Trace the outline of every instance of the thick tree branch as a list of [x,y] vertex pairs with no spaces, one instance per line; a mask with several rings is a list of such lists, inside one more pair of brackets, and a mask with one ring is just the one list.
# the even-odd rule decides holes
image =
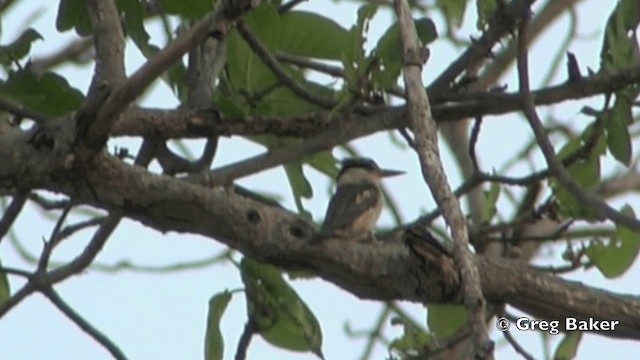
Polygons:
[[94,77],[92,81],[94,87],[100,84],[107,83],[114,86],[125,79],[124,53],[125,41],[119,14],[114,0],[87,0],[85,2],[91,23],[96,52],[96,63]]
[[[320,114],[311,114],[288,118],[276,117],[244,119],[223,119],[217,112],[187,112],[176,110],[144,109],[130,109],[117,119],[112,130],[112,136],[157,136],[163,138],[183,138],[206,137],[214,134],[225,135],[252,135],[268,133],[275,135],[309,137],[342,123],[361,122],[373,123],[366,135],[376,132],[407,126],[408,122],[404,116],[404,107],[391,107],[383,111],[378,111],[364,117],[342,118],[335,116],[331,117]],[[499,115],[522,110],[521,95],[517,92],[508,93],[486,92],[473,92],[464,94],[434,95],[441,98],[438,102],[432,104],[432,113],[437,122],[458,121],[476,116]],[[640,82],[640,66],[636,66],[616,73],[594,75],[577,82],[569,82],[532,92],[536,106],[550,105],[600,94],[605,94],[625,87],[634,82]]]
[[208,36],[215,34],[226,34],[237,17],[257,4],[257,0],[232,0],[219,2],[215,11],[198,22],[191,28],[182,34],[154,56],[122,83],[113,90],[105,101],[99,108],[95,119],[89,128],[83,136],[82,143],[90,149],[96,150],[101,149],[118,115],[132,102],[161,74],[191,49],[202,42]]
[[452,193],[440,156],[437,141],[437,126],[432,116],[428,97],[422,83],[422,66],[424,61],[419,57],[423,49],[419,47],[417,34],[408,4],[403,0],[394,0],[394,5],[398,20],[403,48],[404,65],[402,71],[408,98],[408,111],[410,126],[414,134],[416,151],[419,158],[423,176],[439,208],[443,209],[444,218],[450,229],[454,244],[453,253],[456,267],[461,275],[461,282],[464,301],[472,330],[472,335],[474,342],[474,359],[492,359],[494,346],[489,337],[485,317],[485,308],[486,302],[482,293],[477,266],[470,251],[469,235],[466,220],[461,210],[459,201]]
[[[152,174],[140,167],[128,165],[113,157],[101,155],[85,182],[80,182],[65,169],[63,161],[55,161],[55,153],[39,151],[25,144],[27,135],[13,133],[0,136],[0,155],[10,149],[15,156],[7,157],[0,171],[0,188],[12,183],[15,175],[24,185],[67,194],[79,204],[90,204],[103,209],[122,211],[123,215],[138,221],[161,232],[172,231],[199,234],[214,239],[255,258],[289,269],[306,269],[362,298],[381,300],[405,300],[426,303],[449,303],[458,301],[459,284],[438,266],[427,264],[414,256],[400,240],[389,239],[374,247],[364,244],[330,240],[321,244],[312,242],[317,226],[305,219],[280,208],[265,204],[236,193],[232,187],[207,189],[166,176]],[[541,318],[563,318],[567,316],[601,319],[620,319],[622,324],[613,332],[601,333],[606,336],[640,339],[640,297],[623,296],[589,287],[528,268],[517,262],[506,259],[495,260],[479,256],[477,260],[483,292],[489,301],[508,303]],[[19,165],[26,158],[37,158],[42,166],[28,170]],[[24,139],[9,141],[6,136],[18,136]]]

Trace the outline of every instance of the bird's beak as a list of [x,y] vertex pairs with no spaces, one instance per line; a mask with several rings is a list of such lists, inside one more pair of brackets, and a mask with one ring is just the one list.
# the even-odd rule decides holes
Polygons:
[[405,174],[405,172],[403,171],[392,170],[386,169],[381,169],[379,172],[380,177],[390,177]]

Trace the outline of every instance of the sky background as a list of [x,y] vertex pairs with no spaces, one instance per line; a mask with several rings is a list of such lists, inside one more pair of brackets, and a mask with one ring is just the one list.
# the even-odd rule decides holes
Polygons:
[[[60,295],[90,322],[113,340],[130,359],[202,359],[208,299],[220,291],[242,288],[240,276],[233,266],[225,264],[190,271],[156,274],[129,272],[107,273],[91,269],[57,286]],[[12,360],[58,359],[110,359],[109,354],[41,296],[36,294],[23,302],[0,321],[0,357]],[[354,330],[371,328],[382,305],[376,302],[361,300],[322,280],[299,280],[291,283],[320,320],[324,339],[323,351],[327,359],[358,359],[366,342],[361,339],[350,339],[344,334],[347,323]],[[101,264],[113,264],[125,260],[141,266],[159,266],[208,258],[225,250],[217,242],[198,236],[172,233],[162,234],[133,221],[123,220],[96,261]],[[434,202],[422,179],[415,153],[390,144],[388,132],[356,140],[353,144],[358,150],[374,159],[382,166],[406,171],[407,175],[387,180],[386,185],[399,205],[403,220],[409,221],[434,208]],[[35,44],[33,55],[51,54],[74,36],[71,32],[60,34],[54,29],[58,1],[23,1],[2,19],[1,45],[10,42],[28,26],[36,28],[46,39]],[[486,118],[478,145],[478,154],[484,169],[497,169],[532,136],[528,126],[519,115]],[[616,1],[590,0],[578,7],[578,32],[582,38],[569,48],[577,57],[584,73],[587,67],[598,69],[602,27]],[[13,227],[13,234],[30,254],[39,255],[43,238],[48,238],[54,223],[33,206],[27,206]],[[545,33],[531,50],[530,60],[532,83],[534,87],[543,79],[569,25],[566,14]],[[583,340],[578,359],[635,358],[640,343],[587,335]],[[242,294],[236,292],[222,320],[222,330],[225,337],[225,359],[232,359],[246,319],[245,301]],[[252,189],[280,195],[289,209],[296,209],[283,170],[278,168],[241,179],[238,183]],[[570,274],[566,277],[618,292],[638,294],[639,265],[635,264],[623,277],[608,281],[595,270]],[[331,18],[348,28],[356,21],[356,2],[313,0],[302,4],[299,8],[326,14],[331,11]],[[263,148],[238,138],[222,138],[214,166],[224,165],[262,152]],[[309,169],[305,168],[316,195],[304,204],[318,222],[322,219],[330,187],[329,180]],[[255,336],[248,351],[248,359],[315,359],[313,355],[281,351]],[[431,48],[431,56],[424,70],[425,84],[434,78],[459,51],[437,41]],[[92,235],[92,230],[85,230],[57,247],[52,260],[63,261],[76,255]],[[157,83],[140,102],[143,106],[173,108],[177,103],[170,89]],[[554,115],[564,119],[577,128],[583,127],[589,120],[578,112],[585,102],[572,102],[554,110]],[[86,91],[92,75],[92,67],[58,69],[76,88]],[[5,266],[32,268],[18,253],[10,241],[5,240],[0,247],[0,258]],[[512,334],[537,358],[543,358],[539,333],[512,330]],[[374,44],[394,18],[389,10],[380,10],[372,23],[369,34],[370,44]],[[130,75],[144,60],[134,45],[128,45],[125,64]],[[443,147],[443,159],[453,187],[462,182],[447,150]],[[470,5],[460,38],[476,35],[474,13],[476,8]],[[498,358],[509,359],[517,356],[495,331],[492,336],[499,343]],[[425,312],[420,305],[402,303],[417,321],[424,322]],[[134,153],[139,139],[120,139],[109,146],[127,146]],[[558,258],[558,251],[549,251],[540,256],[538,263],[548,263]],[[147,29],[156,43],[160,28],[157,23],[148,23]],[[518,88],[514,72],[503,79],[511,90]],[[386,333],[392,338],[401,335],[401,327],[387,326]],[[627,198],[636,213],[640,213],[640,198],[633,196]],[[372,359],[384,359],[387,349],[378,345]],[[11,288],[15,291],[24,283],[20,278],[10,277]],[[379,225],[393,226],[391,216],[385,211]],[[511,175],[525,174],[530,170],[523,166],[512,169]],[[202,142],[195,141],[190,143],[195,152],[199,151]],[[605,172],[614,169],[614,162],[604,162]],[[69,218],[68,223],[86,218],[76,215]],[[435,17],[438,28],[444,30],[442,19]],[[598,98],[590,103],[597,108],[603,101]],[[557,335],[550,340],[554,345],[563,337]],[[565,74],[560,74],[554,83],[563,82]],[[32,23],[25,26],[24,19],[32,19]],[[537,157],[538,169],[544,165]],[[510,208],[503,198],[501,205]],[[345,154],[334,152],[340,159]],[[613,201],[618,208],[623,202]]]

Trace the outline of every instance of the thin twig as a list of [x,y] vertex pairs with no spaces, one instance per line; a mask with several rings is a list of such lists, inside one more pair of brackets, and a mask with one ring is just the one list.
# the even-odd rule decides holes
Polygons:
[[87,228],[99,225],[103,222],[106,217],[100,216],[101,217],[96,217],[81,221],[64,227],[59,233],[55,241],[57,243],[71,236],[77,232]]
[[535,358],[524,349],[515,339],[508,330],[502,332],[505,339],[509,342],[516,352],[526,359],[529,360],[535,360]]
[[572,180],[569,174],[555,154],[553,146],[547,136],[543,125],[536,111],[532,97],[529,83],[528,66],[528,51],[526,41],[528,19],[521,22],[519,27],[518,44],[518,76],[523,106],[523,112],[530,125],[551,172],[562,186],[568,190],[570,194],[583,204],[594,211],[603,218],[607,218],[617,223],[621,224],[634,231],[640,231],[640,220],[627,216],[610,207],[608,204],[597,197],[581,188],[576,182]]
[[515,27],[516,22],[523,10],[528,8],[536,0],[513,0],[504,8],[498,8],[487,29],[479,39],[474,42],[472,46],[468,47],[466,51],[450,64],[448,68],[439,75],[428,87],[429,91],[434,91],[443,92],[465,69],[477,67],[477,63],[488,57],[493,46],[504,36]]
[[35,292],[36,288],[33,283],[29,281],[21,288],[16,292],[8,299],[0,305],[0,319],[10,311],[14,307],[27,297]]
[[287,86],[290,90],[303,99],[328,110],[332,109],[338,104],[336,101],[320,96],[314,94],[305,88],[285,72],[276,59],[269,51],[266,47],[251,31],[241,19],[237,23],[237,29],[240,34],[256,54],[273,73],[277,76],[279,80]]
[[246,323],[242,334],[238,342],[237,348],[235,356],[235,360],[245,360],[248,348],[252,339],[253,335],[257,333],[258,329],[253,319],[249,318]]
[[50,119],[50,117],[24,107],[22,105],[16,104],[8,100],[4,99],[0,96],[0,109],[20,117],[30,119],[39,124],[44,123]]
[[233,2],[233,9],[225,9],[226,2],[219,2],[214,11],[199,21],[191,28],[179,36],[149,60],[123,82],[111,91],[108,97],[103,104],[98,104],[99,111],[81,140],[83,144],[89,148],[98,149],[102,148],[104,142],[119,114],[153,82],[159,76],[191,49],[212,34],[225,34],[230,30],[232,22],[243,13],[250,10],[258,1],[242,0]]
[[12,275],[19,276],[29,279],[32,275],[31,273],[27,271],[14,268],[1,266],[0,269],[0,273],[4,273]]
[[21,191],[15,195],[10,204],[6,209],[0,220],[0,244],[3,239],[20,213],[28,197],[29,191]]
[[73,201],[70,199],[67,204],[55,225],[51,233],[49,240],[45,242],[44,246],[38,265],[38,271],[44,273],[48,267],[48,265],[53,249],[57,243],[57,241],[62,225],[66,219],[70,211],[73,206]]
[[120,213],[115,211],[110,213],[96,232],[81,254],[75,258],[66,265],[51,271],[50,276],[52,283],[57,283],[73,275],[81,272],[91,264],[106,242],[122,217]]
[[42,291],[44,295],[64,314],[74,323],[92,338],[100,344],[117,360],[126,360],[127,358],[117,345],[114,343],[105,335],[93,326],[79,314],[61,298],[53,288]]
[[345,76],[344,69],[338,66],[334,66],[326,64],[303,57],[277,51],[274,58],[281,62],[293,65],[304,68],[306,68],[322,73],[335,77],[343,78]]
[[478,173],[480,170],[477,157],[476,147],[480,132],[483,119],[482,117],[476,117],[474,124],[471,131],[469,143],[469,154],[473,164],[474,172]]

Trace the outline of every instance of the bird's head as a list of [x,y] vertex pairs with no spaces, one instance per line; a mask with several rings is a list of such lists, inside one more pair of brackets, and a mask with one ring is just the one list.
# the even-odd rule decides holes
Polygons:
[[369,158],[348,158],[342,161],[342,165],[337,178],[338,182],[338,185],[350,183],[371,183],[378,184],[382,178],[404,174],[404,172],[400,171],[385,169],[381,169],[376,162]]

